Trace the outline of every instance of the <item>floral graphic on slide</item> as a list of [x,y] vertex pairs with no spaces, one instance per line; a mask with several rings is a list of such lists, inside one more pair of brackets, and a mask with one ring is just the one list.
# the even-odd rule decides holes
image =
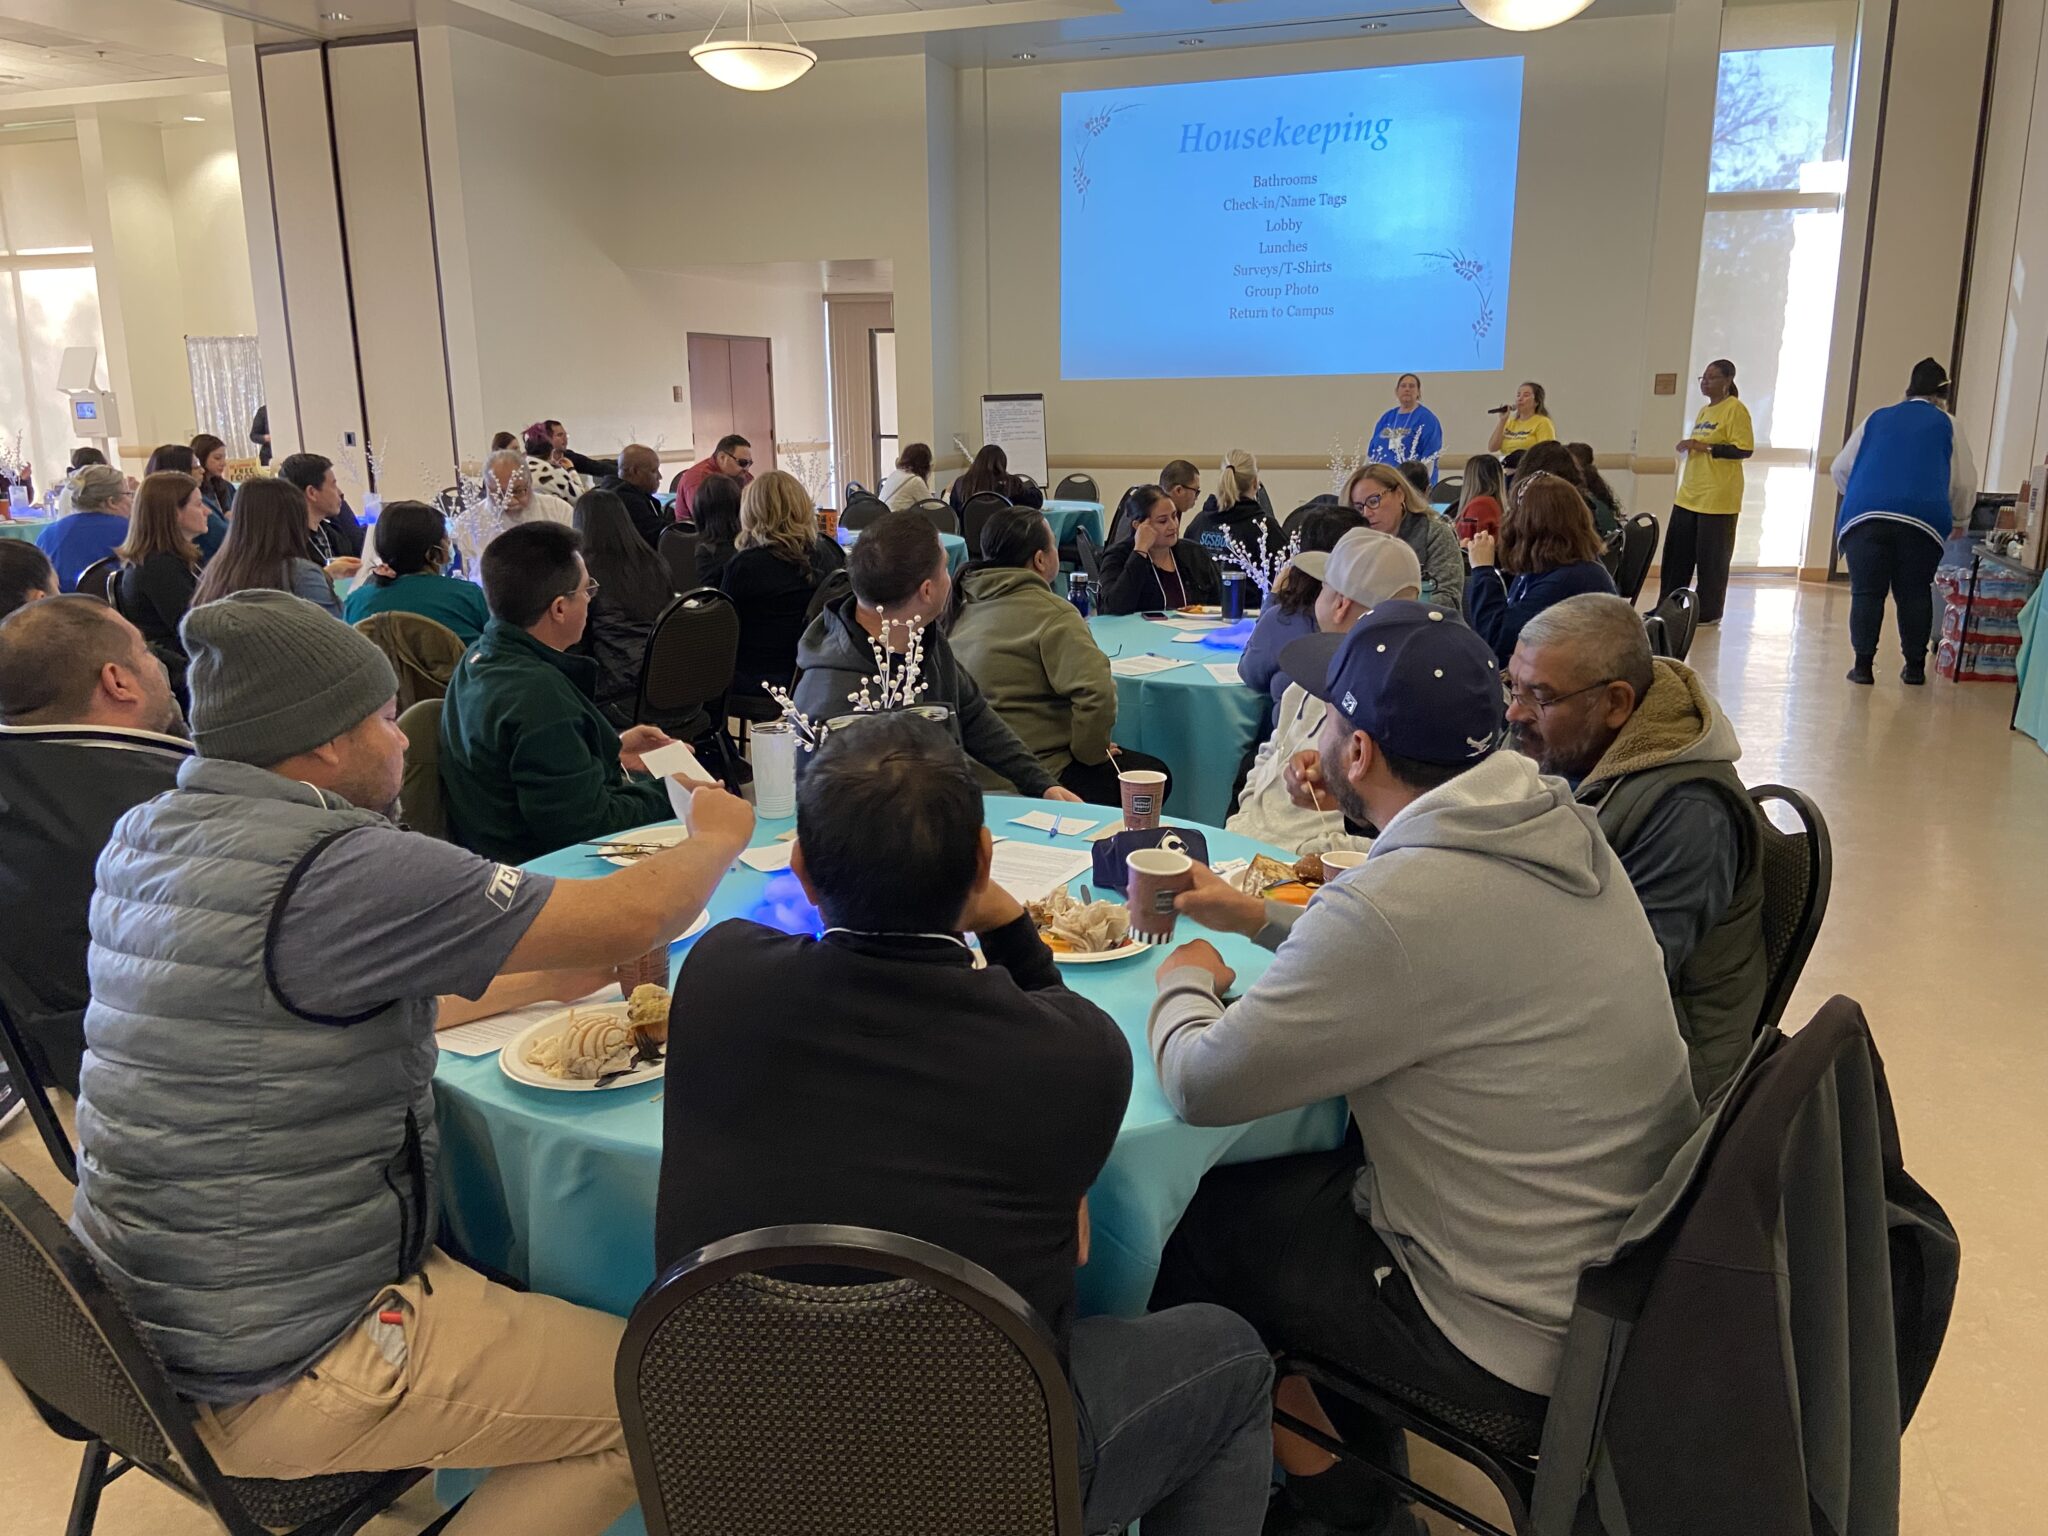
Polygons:
[[1082,207],[1085,209],[1088,189],[1093,183],[1086,166],[1088,148],[1107,131],[1116,116],[1135,109],[1135,104],[1119,103],[1102,108],[1083,120],[1081,126],[1085,137],[1077,148],[1069,175]]
[[1471,326],[1476,354],[1484,361],[1484,341],[1493,328],[1495,317],[1491,299],[1491,280],[1484,262],[1455,248],[1442,251],[1421,253],[1421,259],[1437,265],[1438,270],[1448,270],[1461,280],[1473,286],[1478,306],[1478,313]]

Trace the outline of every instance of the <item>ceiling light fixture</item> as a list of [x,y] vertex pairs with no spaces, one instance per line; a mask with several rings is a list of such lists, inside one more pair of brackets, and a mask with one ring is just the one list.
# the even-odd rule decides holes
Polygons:
[[336,11],[322,11],[319,19],[333,23],[348,23],[353,19],[349,14]]
[[1205,45],[1205,38],[1181,38],[1177,40],[1179,46],[1196,47]]
[[719,22],[715,22],[704,41],[688,50],[690,58],[709,75],[727,85],[749,91],[770,91],[792,84],[817,63],[817,53],[798,43],[772,4],[764,0],[767,9],[788,36],[787,42],[755,38],[754,31],[754,0],[746,0],[746,29],[744,37],[723,41],[712,41]]
[[182,119],[183,122],[197,124],[207,121],[203,116],[193,115],[185,115]]
[[677,19],[674,13],[656,11],[647,14],[646,19],[650,22],[661,24],[673,22]]
[[1386,30],[1389,24],[1382,21],[1368,21],[1361,24],[1361,30],[1368,32]]
[[1030,61],[1036,59],[1036,53],[1028,52],[1019,52],[1012,55],[1013,60],[1020,61]]
[[1483,23],[1504,30],[1528,32],[1554,27],[1576,17],[1591,4],[1591,0],[1460,0],[1465,9]]

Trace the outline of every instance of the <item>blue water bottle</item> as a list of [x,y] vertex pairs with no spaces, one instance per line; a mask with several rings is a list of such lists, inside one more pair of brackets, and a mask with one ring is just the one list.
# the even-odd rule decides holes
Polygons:
[[1076,570],[1070,577],[1068,591],[1069,599],[1080,615],[1085,619],[1091,616],[1094,603],[1093,595],[1088,577],[1085,572]]
[[1242,572],[1232,569],[1224,572],[1222,576],[1221,611],[1224,619],[1234,621],[1242,619],[1245,615],[1246,598],[1245,593],[1247,582]]

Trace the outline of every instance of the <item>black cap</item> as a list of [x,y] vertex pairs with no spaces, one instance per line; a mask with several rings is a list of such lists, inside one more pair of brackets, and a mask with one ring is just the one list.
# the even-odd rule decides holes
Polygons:
[[1912,370],[1908,390],[1908,398],[1946,398],[1950,388],[1949,376],[1945,367],[1934,358],[1928,357],[1917,363]]

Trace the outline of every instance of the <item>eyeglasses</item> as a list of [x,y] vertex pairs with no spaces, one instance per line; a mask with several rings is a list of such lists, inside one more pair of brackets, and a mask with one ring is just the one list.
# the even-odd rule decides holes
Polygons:
[[1541,717],[1550,709],[1571,699],[1605,688],[1618,679],[1608,678],[1569,693],[1547,696],[1518,688],[1511,682],[1503,680],[1504,700],[1511,705],[1519,705]]
[[735,457],[735,464],[743,471],[752,468],[754,461],[752,458],[739,458]]
[[1353,500],[1352,505],[1353,510],[1376,510],[1386,498],[1394,493],[1383,491],[1368,494],[1362,498]]
[[588,580],[582,585],[562,595],[567,599],[583,598],[587,600],[594,597],[601,585],[595,580]]

